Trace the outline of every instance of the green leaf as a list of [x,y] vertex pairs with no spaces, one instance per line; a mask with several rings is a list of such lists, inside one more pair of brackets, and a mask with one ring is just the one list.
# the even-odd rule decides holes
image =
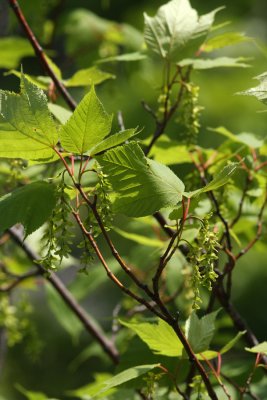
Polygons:
[[138,234],[124,231],[118,228],[113,227],[112,229],[118,234],[123,237],[127,239],[142,245],[150,247],[159,248],[165,247],[166,244],[164,242],[157,239],[153,239],[146,236],[145,236]]
[[146,59],[148,57],[144,54],[139,52],[133,52],[135,53],[122,54],[110,57],[105,58],[97,61],[99,62],[97,63],[116,62],[127,62],[138,61]]
[[257,98],[257,99],[265,104],[267,104],[267,72],[264,73],[254,78],[260,81],[260,85],[257,86],[252,88],[245,91],[239,92],[236,94],[240,95],[253,96]]
[[55,125],[47,106],[47,99],[43,91],[22,76],[21,79],[21,93],[17,94],[0,90],[0,157],[32,159],[47,159],[54,156],[54,152],[53,148],[56,144],[58,140],[58,136]]
[[263,145],[264,141],[256,137],[255,134],[251,133],[244,132],[239,134],[234,134],[224,127],[220,126],[222,127],[212,128],[208,128],[208,130],[222,135],[226,137],[235,142],[241,143],[253,148],[259,148]]
[[66,87],[77,87],[82,86],[97,85],[109,79],[113,79],[116,77],[112,74],[108,73],[101,70],[95,66],[92,67],[84,69],[82,69],[78,71],[70,78],[63,81]]
[[244,42],[252,42],[253,40],[252,38],[245,36],[245,34],[241,32],[225,32],[225,33],[218,35],[208,39],[201,47],[201,51],[207,52],[211,52],[213,51],[224,47],[233,45]]
[[70,111],[59,105],[52,103],[48,103],[48,107],[50,111],[53,115],[60,123],[64,125],[69,119],[73,113]]
[[164,59],[177,61],[185,57],[185,53],[192,56],[204,40],[213,23],[216,12],[221,9],[217,9],[208,14],[199,17],[196,10],[192,8],[188,0],[173,0],[160,7],[155,17],[150,17],[146,14],[144,14],[145,21],[144,38],[149,51]]
[[160,367],[160,364],[150,364],[146,365],[141,365],[129,368],[108,379],[103,381],[101,376],[97,381],[96,384],[90,384],[86,386],[75,391],[69,393],[80,396],[84,399],[90,399],[97,398],[104,393],[106,395],[111,394],[110,390],[119,386],[127,382],[137,378],[158,367]]
[[137,130],[135,129],[126,129],[128,130],[121,131],[117,133],[111,135],[99,143],[91,149],[87,153],[92,156],[117,146],[123,143],[132,137],[138,134]]
[[103,395],[98,396],[99,392],[103,389],[103,386],[106,381],[111,378],[111,374],[105,373],[98,373],[94,375],[94,377],[95,381],[86,385],[75,390],[72,390],[67,392],[68,395],[77,397],[83,400],[87,400],[91,399],[96,396],[98,398],[102,398],[106,396],[111,395],[117,389],[112,389],[105,391],[104,395]]
[[90,92],[85,96],[77,107],[72,115],[60,131],[60,141],[65,150],[73,153],[82,154],[102,141],[109,133],[111,129],[112,116],[107,114],[102,104],[96,95],[94,87],[92,85]]
[[214,175],[214,179],[205,186],[202,188],[192,192],[186,193],[183,194],[189,197],[197,196],[202,193],[215,190],[224,185],[225,185],[236,171],[239,164],[237,163],[229,163],[228,165],[224,166],[224,168],[219,172]]
[[96,394],[99,394],[111,389],[119,386],[129,381],[137,378],[158,367],[160,367],[160,364],[150,364],[146,365],[141,365],[133,367],[123,371],[104,382],[102,384],[102,389]]
[[151,350],[156,354],[165,356],[170,357],[177,357],[182,356],[183,346],[173,330],[166,322],[162,320],[158,320],[157,323],[141,322],[129,322],[119,321],[122,325],[127,327],[135,332],[139,336],[142,341],[146,343]]
[[35,76],[27,74],[23,74],[23,73],[14,69],[12,69],[4,73],[4,77],[5,76],[13,75],[21,79],[22,75],[30,82],[36,86],[43,90],[47,90],[51,81],[52,80],[48,77],[42,76]]
[[232,348],[234,347],[234,346],[239,340],[246,332],[247,331],[240,331],[242,332],[238,332],[238,334],[224,346],[220,349],[219,353],[222,354],[226,353],[227,352]]
[[95,157],[103,168],[105,174],[107,174],[116,196],[113,206],[115,211],[133,217],[138,217],[150,215],[162,208],[175,205],[181,200],[184,189],[184,184],[169,168],[145,157],[141,149],[137,143],[133,142],[108,151],[102,156]]
[[267,342],[265,341],[251,348],[245,348],[245,350],[253,353],[261,353],[267,355]]
[[0,68],[6,68],[8,69],[17,67],[21,58],[28,56],[33,56],[34,52],[31,45],[28,40],[24,39],[20,37],[6,37],[0,39]]
[[15,190],[12,192],[0,198],[0,213],[1,217],[0,222],[0,231],[2,232],[11,227],[17,223],[21,223],[24,227],[25,232],[25,236],[29,235],[41,226],[45,222],[49,219],[56,204],[56,193],[55,186],[46,182],[35,182]]
[[[157,141],[151,150],[149,154],[154,160],[167,165],[187,163],[192,163],[192,160],[190,156],[190,152],[188,151],[188,147],[184,145],[180,145],[178,141],[172,140],[165,135],[162,135]],[[144,144],[149,144],[146,140]]]
[[219,58],[209,59],[183,59],[180,63],[179,61],[179,65],[183,67],[184,66],[192,65],[193,68],[197,70],[210,69],[214,68],[227,67],[237,67],[246,68],[251,66],[243,61],[249,60],[246,58],[240,57],[236,58],[228,57],[217,57]]
[[29,400],[58,400],[54,398],[53,399],[46,396],[44,393],[40,392],[30,391],[21,386],[22,385],[16,384],[15,386],[17,390],[21,393]]
[[195,311],[192,313],[186,322],[185,327],[185,333],[188,340],[195,354],[196,353],[200,353],[208,350],[209,346],[214,334],[215,330],[215,320],[220,309],[216,311],[206,315],[199,319]]

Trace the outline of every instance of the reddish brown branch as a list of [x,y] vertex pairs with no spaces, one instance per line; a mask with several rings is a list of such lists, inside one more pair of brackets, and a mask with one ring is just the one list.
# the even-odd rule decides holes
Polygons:
[[21,9],[17,0],[7,0],[10,6],[13,10],[18,20],[30,42],[34,50],[37,57],[40,61],[48,75],[50,76],[58,90],[61,94],[66,102],[69,106],[72,111],[76,108],[76,103],[60,80],[58,78],[49,64],[45,55],[43,49],[36,38],[33,32],[28,24],[26,19]]
[[99,260],[103,266],[109,278],[125,293],[129,296],[131,297],[139,303],[142,304],[149,310],[160,318],[164,320],[166,320],[166,319],[161,313],[157,311],[153,305],[134,293],[123,285],[120,281],[112,272],[108,266],[92,235],[87,231],[82,222],[78,213],[77,213],[72,212],[76,220],[82,231],[89,241],[97,256]]

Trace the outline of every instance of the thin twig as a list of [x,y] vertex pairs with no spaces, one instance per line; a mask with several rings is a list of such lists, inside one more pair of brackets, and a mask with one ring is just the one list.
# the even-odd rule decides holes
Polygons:
[[72,111],[76,108],[76,103],[60,80],[58,78],[47,60],[46,56],[41,46],[35,36],[33,32],[28,24],[26,19],[21,9],[17,0],[7,0],[10,6],[13,10],[26,35],[28,38],[34,50],[37,57],[40,61],[48,75],[49,75],[55,84],[55,85],[63,97],[66,102],[69,106]]

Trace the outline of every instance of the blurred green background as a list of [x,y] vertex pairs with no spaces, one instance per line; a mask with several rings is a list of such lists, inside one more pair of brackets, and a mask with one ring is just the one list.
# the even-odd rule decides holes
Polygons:
[[[48,53],[62,70],[65,79],[79,69],[88,67],[103,56],[123,52],[137,51],[142,42],[143,12],[153,15],[164,1],[124,0],[45,0],[22,0],[20,4],[32,29]],[[207,136],[206,127],[224,126],[234,133],[253,132],[264,138],[266,134],[266,114],[257,112],[265,109],[256,100],[234,94],[257,84],[253,77],[267,70],[267,2],[262,0],[237,0],[233,1],[207,0],[192,0],[191,4],[202,14],[223,5],[227,7],[216,16],[216,23],[230,22],[224,29],[230,31],[241,31],[256,39],[256,44],[251,42],[229,47],[220,52],[221,55],[250,57],[251,68],[241,69],[217,69],[193,73],[193,81],[201,87],[200,102],[204,107],[200,137],[200,143],[207,147],[219,144],[218,137]],[[77,362],[77,357],[92,341],[85,331],[77,339],[82,328],[73,321],[67,333],[45,300],[48,286],[40,282],[38,290],[30,291],[33,302],[33,316],[36,327],[36,335],[42,342],[40,357],[34,358],[32,349],[23,342],[6,351],[0,345],[0,399],[15,400],[24,398],[15,388],[15,384],[62,398],[65,391],[81,386],[92,379],[92,371],[106,370],[110,366],[107,360],[99,361],[97,346],[91,348],[91,356],[81,363]],[[104,64],[100,68],[116,75],[117,79],[106,82],[98,88],[98,92],[108,111],[116,114],[121,109],[126,127],[141,126],[143,138],[148,137],[154,130],[153,121],[141,106],[141,99],[155,106],[160,86],[160,68],[147,62]],[[267,318],[264,301],[267,274],[266,265],[266,247],[258,245],[240,264],[236,272],[234,287],[234,302],[262,340],[266,334]],[[87,295],[86,286],[80,298],[84,306],[106,327],[110,326],[112,313],[121,296],[110,282],[104,282],[99,289]],[[24,36],[15,18],[9,9],[7,1],[0,0],[0,37]],[[18,91],[19,81],[15,76],[5,74],[12,66],[5,65],[5,52],[0,46],[0,88]],[[21,62],[25,73],[40,75],[44,73],[38,62],[30,53],[17,61],[17,70]],[[133,253],[129,242],[114,235],[124,256],[129,259]],[[66,282],[72,281],[77,269],[71,269],[60,273]],[[70,90],[78,102],[87,89],[75,88]],[[89,288],[93,277],[81,277]],[[64,311],[59,303],[57,312],[64,319]],[[22,290],[16,293],[14,301],[21,300]],[[167,132],[174,137],[174,128],[171,123]],[[143,258],[144,251],[140,246],[139,259]],[[39,346],[37,338],[32,345]],[[50,302],[55,297],[49,293]],[[110,33],[106,36],[107,26]]]

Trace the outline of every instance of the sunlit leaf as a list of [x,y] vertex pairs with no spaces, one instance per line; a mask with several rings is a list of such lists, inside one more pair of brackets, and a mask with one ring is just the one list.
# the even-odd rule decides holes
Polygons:
[[20,37],[14,37],[10,36],[8,37],[2,37],[0,40],[0,67],[9,69],[17,67],[21,58],[28,56],[33,56],[34,52],[32,47],[28,40],[24,39]]
[[248,42],[252,42],[254,40],[251,38],[246,36],[244,33],[240,32],[225,32],[225,33],[209,38],[201,47],[201,51],[207,52],[211,52],[218,49],[228,46],[234,45],[240,43]]
[[146,59],[147,57],[146,55],[139,52],[133,52],[135,53],[122,54],[105,58],[97,61],[99,62],[97,63],[116,62],[127,62],[140,61]]
[[114,75],[100,70],[100,69],[94,66],[93,67],[82,69],[76,72],[73,76],[68,79],[66,79],[62,82],[64,83],[66,87],[75,87],[82,86],[97,85],[109,79],[114,79],[115,77]]
[[198,58],[194,59],[183,59],[178,65],[183,66],[192,65],[193,68],[197,70],[202,70],[215,68],[226,67],[238,67],[245,68],[250,67],[250,65],[244,62],[248,60],[247,58],[240,57],[236,58],[230,57],[216,57],[218,58],[210,59],[202,59]]
[[105,174],[107,174],[116,196],[113,206],[115,212],[119,212],[134,217],[138,217],[150,215],[162,208],[175,205],[181,200],[184,189],[184,185],[180,179],[167,167],[147,158],[146,157],[137,143],[132,142],[128,144],[108,151],[102,156],[96,157],[103,169]]
[[117,146],[125,142],[131,138],[139,133],[136,129],[129,129],[116,133],[109,136],[98,144],[88,151],[88,154],[92,156]]
[[121,236],[127,239],[142,245],[150,247],[161,248],[165,246],[165,243],[162,241],[138,234],[129,232],[127,232],[118,228],[113,227],[112,229]]
[[64,125],[69,119],[73,113],[67,109],[59,105],[52,103],[48,103],[48,107],[50,111],[53,115],[60,123]]
[[47,107],[47,99],[44,93],[36,86],[30,82],[22,75],[21,82],[21,91],[19,95],[11,92],[0,91],[0,157],[34,159],[46,159],[54,156],[54,152],[53,148],[56,144],[58,140],[58,136],[55,124]]
[[244,132],[239,134],[234,135],[234,134],[224,127],[218,127],[216,128],[208,128],[208,130],[219,134],[226,137],[235,142],[241,143],[246,145],[252,148],[259,148],[263,145],[264,141],[258,138],[257,138],[255,134],[251,133]]
[[145,342],[148,346],[154,353],[170,357],[178,357],[182,355],[183,348],[182,344],[176,335],[174,331],[166,322],[159,319],[157,323],[141,322],[130,322],[120,321],[121,324],[132,330],[139,336],[141,340]]
[[260,83],[259,85],[250,89],[240,92],[236,93],[239,95],[253,96],[257,98],[257,99],[265,104],[267,104],[267,72],[266,72],[254,78],[261,82]]
[[193,55],[204,40],[214,21],[215,14],[220,10],[220,8],[202,16],[199,16],[196,10],[192,8],[188,0],[173,0],[159,8],[155,17],[149,17],[146,13],[144,14],[145,22],[144,37],[148,50],[164,59],[175,61],[182,59],[187,55]]
[[183,194],[189,196],[187,197],[192,197],[200,194],[206,192],[215,190],[226,184],[236,171],[238,167],[239,163],[229,163],[229,164],[222,168],[221,171],[217,172],[211,182],[210,182],[205,186],[202,188],[195,191]]
[[254,353],[261,353],[267,355],[267,341],[265,341],[251,348],[244,348],[248,351]]
[[93,85],[90,91],[82,100],[77,107],[72,115],[61,129],[60,132],[60,141],[65,150],[78,154],[82,154],[102,141],[109,133],[111,129],[112,115],[108,115],[99,99],[96,95],[94,87]]

